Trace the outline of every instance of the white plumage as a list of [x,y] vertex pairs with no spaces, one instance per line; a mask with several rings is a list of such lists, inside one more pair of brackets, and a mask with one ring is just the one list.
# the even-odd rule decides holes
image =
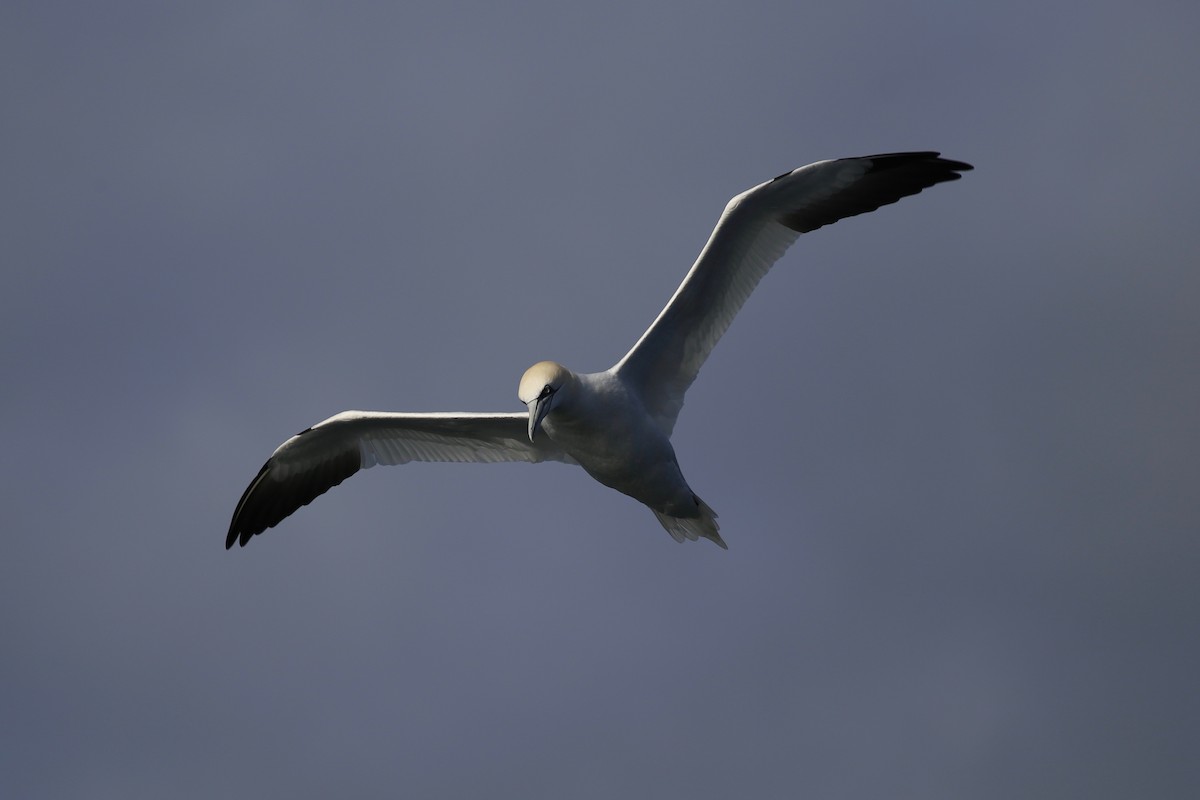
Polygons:
[[646,504],[675,540],[707,538],[725,548],[713,510],[690,489],[679,468],[670,440],[685,394],[709,354],[763,276],[799,235],[843,218],[871,211],[935,184],[958,179],[971,165],[946,159],[933,152],[913,152],[823,161],[802,167],[739,194],[728,203],[705,247],[671,300],[631,350],[611,370],[579,375],[554,362],[539,362],[524,373],[517,391],[527,413],[434,413],[342,412],[283,442],[244,492],[233,515],[225,546],[247,542],[359,470],[380,464],[395,465],[412,461],[527,462],[555,461],[579,465],[597,480]]

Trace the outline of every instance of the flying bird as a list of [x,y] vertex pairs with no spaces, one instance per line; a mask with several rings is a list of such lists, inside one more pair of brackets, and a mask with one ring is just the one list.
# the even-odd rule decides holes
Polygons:
[[411,413],[344,411],[292,437],[277,448],[245,490],[233,514],[225,546],[244,544],[362,469],[411,462],[559,462],[578,465],[598,481],[645,504],[675,541],[707,539],[726,549],[714,511],[690,488],[678,465],[670,437],[687,392],[705,360],[760,280],[800,234],[886,205],[939,183],[958,179],[973,166],[929,152],[904,152],[820,161],[786,173],[735,196],[725,208],[705,247],[668,303],[633,347],[610,370],[579,374],[557,363],[542,360],[529,368],[519,382],[518,397],[528,410],[510,413]]

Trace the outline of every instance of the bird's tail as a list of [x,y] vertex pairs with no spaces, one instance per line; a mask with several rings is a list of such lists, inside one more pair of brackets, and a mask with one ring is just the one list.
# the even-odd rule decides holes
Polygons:
[[727,545],[720,536],[717,515],[703,500],[693,495],[697,505],[698,513],[696,517],[685,518],[672,516],[652,509],[659,522],[674,540],[681,543],[685,540],[695,541],[702,537],[708,539],[724,549],[728,549]]

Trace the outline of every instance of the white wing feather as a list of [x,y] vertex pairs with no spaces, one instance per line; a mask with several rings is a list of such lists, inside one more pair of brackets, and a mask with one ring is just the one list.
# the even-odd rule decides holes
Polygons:
[[575,463],[546,436],[531,444],[527,435],[527,414],[432,413],[417,414],[349,411],[336,415],[287,440],[274,452],[244,493],[235,510],[227,536],[227,548],[236,541],[244,545],[253,536],[277,524],[292,513],[360,470],[380,464],[397,465],[415,461],[438,462],[538,462],[548,460]]
[[648,410],[668,434],[672,430],[686,392],[711,351],[759,282],[799,235],[849,216],[868,212],[940,182],[959,179],[959,171],[971,169],[970,165],[939,158],[935,152],[889,154],[816,162],[780,176],[734,197],[727,205],[702,252],[663,311],[613,370],[628,384],[636,388]]

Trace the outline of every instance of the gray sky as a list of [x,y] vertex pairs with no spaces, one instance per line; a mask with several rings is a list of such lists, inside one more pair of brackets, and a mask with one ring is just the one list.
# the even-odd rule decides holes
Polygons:
[[[403,3],[5,4],[0,12],[2,332],[0,797],[268,797],[1185,797],[1200,783],[1200,638],[1196,637],[1200,459],[1200,234],[1195,223],[1200,100],[1195,3],[876,3]],[[963,180],[802,238],[761,285],[694,384],[674,439],[688,481],[719,513],[729,549],[673,543],[646,509],[563,465],[414,465],[365,471],[241,551],[222,548],[229,517],[244,486],[283,438],[343,409],[517,411],[516,382],[529,363],[550,357],[583,371],[606,368],[625,352],[670,296],[733,193],[817,158],[930,148],[978,167]]]

